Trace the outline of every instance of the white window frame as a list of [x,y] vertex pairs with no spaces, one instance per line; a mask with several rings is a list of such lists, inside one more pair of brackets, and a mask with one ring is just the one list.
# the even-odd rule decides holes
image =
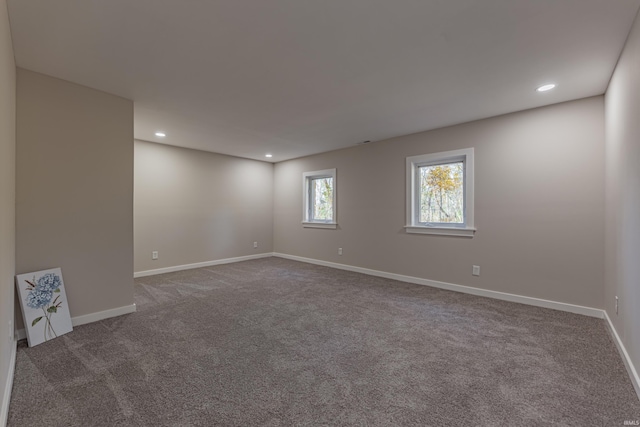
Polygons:
[[[303,173],[303,227],[310,228],[314,228],[337,229],[337,191],[336,168],[328,169]],[[328,178],[332,178],[333,187],[332,196],[333,194],[332,207],[332,221],[313,220],[311,217],[312,201],[310,196],[311,190],[310,184],[312,180],[322,178]]]
[[[406,220],[405,231],[408,233],[427,234],[466,237],[473,237],[476,230],[474,223],[474,148],[467,148],[458,150],[407,157],[406,162]],[[464,219],[464,224],[448,224],[444,223],[424,224],[419,222],[419,188],[418,175],[420,167],[450,163],[463,161]]]

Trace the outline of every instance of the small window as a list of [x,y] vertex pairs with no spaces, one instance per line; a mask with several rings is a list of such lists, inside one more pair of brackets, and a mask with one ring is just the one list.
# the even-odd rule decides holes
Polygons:
[[405,228],[408,233],[436,234],[472,237],[475,231],[473,217],[473,148],[411,157],[407,157],[407,222]]
[[331,228],[335,229],[337,227],[336,218],[336,169],[321,170],[323,171],[305,172],[303,175],[303,193],[304,207],[303,224],[305,227],[326,228]]

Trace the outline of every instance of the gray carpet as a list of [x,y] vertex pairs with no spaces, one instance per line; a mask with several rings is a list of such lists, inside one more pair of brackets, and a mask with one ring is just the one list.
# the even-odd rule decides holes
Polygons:
[[33,348],[19,346],[8,426],[302,426],[307,425],[406,426],[621,426],[625,420],[640,420],[640,404],[603,320],[456,293],[276,258],[271,258],[135,279],[137,313],[78,327],[70,334]]

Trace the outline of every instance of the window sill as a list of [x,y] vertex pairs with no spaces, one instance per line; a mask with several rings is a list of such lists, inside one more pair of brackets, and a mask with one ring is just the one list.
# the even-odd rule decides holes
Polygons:
[[412,226],[404,226],[406,233],[417,234],[422,234],[441,235],[446,236],[467,237],[472,238],[476,230],[475,228],[465,228],[443,227]]
[[313,228],[332,229],[337,229],[337,223],[314,222],[307,222],[303,221],[302,223],[303,227],[308,228]]

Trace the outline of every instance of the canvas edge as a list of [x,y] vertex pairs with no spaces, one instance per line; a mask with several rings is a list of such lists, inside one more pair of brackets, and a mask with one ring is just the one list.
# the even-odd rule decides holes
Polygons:
[[[16,289],[15,288],[16,296],[19,300],[21,311],[20,309],[21,314],[20,315],[25,326],[27,323],[26,317],[22,308],[22,296],[19,288],[20,286],[19,277],[22,275],[15,275],[14,278]],[[24,339],[28,339],[27,332],[27,327],[15,331],[14,338],[16,342],[16,348],[17,346],[17,341]],[[15,322],[15,315],[14,320]],[[28,274],[30,273],[25,273]]]

